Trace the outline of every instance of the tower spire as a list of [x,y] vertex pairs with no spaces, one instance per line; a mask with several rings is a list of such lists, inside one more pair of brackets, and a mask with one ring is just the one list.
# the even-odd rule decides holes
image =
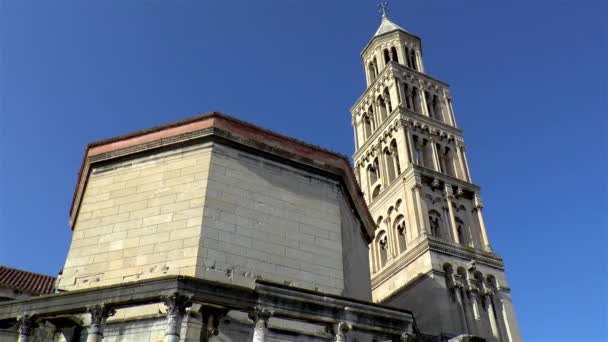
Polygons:
[[388,7],[388,3],[387,1],[383,1],[378,4],[379,12],[380,13],[382,14],[382,18],[388,18],[388,11],[389,11]]

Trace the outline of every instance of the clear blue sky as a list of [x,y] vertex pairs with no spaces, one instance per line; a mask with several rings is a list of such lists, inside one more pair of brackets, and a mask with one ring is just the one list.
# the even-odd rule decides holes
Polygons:
[[[1,56],[0,93],[0,263],[53,275],[62,267],[72,235],[68,223],[68,210],[86,143],[216,110],[349,155],[354,151],[349,108],[364,90],[364,72],[358,55],[380,24],[375,1],[306,1],[302,0],[246,1],[50,1],[2,0],[0,7]],[[531,1],[391,1],[391,19],[422,38],[427,73],[451,84],[458,123],[464,129],[473,179],[482,186],[489,234],[495,250],[504,257],[522,334],[527,341],[597,341],[606,339],[607,275],[607,137],[607,2],[579,0]]]

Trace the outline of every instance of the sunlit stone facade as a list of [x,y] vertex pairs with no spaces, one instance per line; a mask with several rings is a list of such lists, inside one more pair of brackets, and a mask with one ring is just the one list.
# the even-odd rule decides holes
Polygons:
[[472,182],[462,132],[456,123],[449,85],[426,74],[423,62],[421,40],[394,23],[385,15],[377,32],[361,54],[368,87],[351,109],[355,135],[356,151],[353,157],[356,175],[376,225],[375,238],[370,247],[373,301],[413,310],[420,330],[429,334],[469,334],[482,336],[491,341],[519,341],[520,337],[502,259],[491,250],[482,212],[483,205],[479,187]]

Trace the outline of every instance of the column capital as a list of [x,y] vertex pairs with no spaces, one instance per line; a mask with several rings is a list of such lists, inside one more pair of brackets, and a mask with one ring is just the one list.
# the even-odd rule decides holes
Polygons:
[[91,318],[91,325],[100,325],[104,324],[107,319],[115,314],[116,310],[104,303],[97,305],[93,305],[87,306],[87,313],[89,313]]
[[349,323],[342,321],[330,325],[329,329],[333,336],[333,341],[338,342],[345,342],[346,340],[346,334],[350,331],[352,330],[352,325]]
[[262,322],[264,325],[264,327],[268,327],[267,326],[268,321],[272,315],[272,312],[265,308],[260,307],[256,307],[248,314],[249,318],[257,324],[258,322]]
[[87,306],[87,311],[90,315],[91,320],[91,324],[88,328],[88,333],[87,342],[101,341],[103,338],[103,332],[105,323],[107,319],[115,314],[115,309],[109,306],[104,303],[97,305]]
[[419,341],[416,335],[415,335],[411,332],[403,332],[399,337],[399,342],[415,342]]
[[454,198],[455,196],[454,192],[453,191],[452,186],[447,184],[444,184],[444,189],[445,197],[450,200]]
[[28,336],[32,335],[32,333],[35,327],[36,323],[34,319],[28,314],[24,314],[17,317],[17,322],[19,326],[19,336]]
[[192,297],[176,292],[170,295],[162,296],[161,298],[166,307],[168,316],[181,315],[185,315],[186,309],[192,305]]
[[483,208],[484,207],[483,202],[479,193],[476,192],[474,196],[474,204],[475,208],[479,210]]
[[441,181],[438,179],[433,179],[432,183],[431,184],[432,187],[437,189],[441,187]]

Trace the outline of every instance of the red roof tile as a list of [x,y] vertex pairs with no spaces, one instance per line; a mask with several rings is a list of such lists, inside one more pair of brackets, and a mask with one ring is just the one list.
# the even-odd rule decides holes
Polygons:
[[50,276],[2,266],[0,266],[0,287],[7,287],[18,290],[22,292],[37,295],[49,294],[53,292],[53,288],[55,277]]

